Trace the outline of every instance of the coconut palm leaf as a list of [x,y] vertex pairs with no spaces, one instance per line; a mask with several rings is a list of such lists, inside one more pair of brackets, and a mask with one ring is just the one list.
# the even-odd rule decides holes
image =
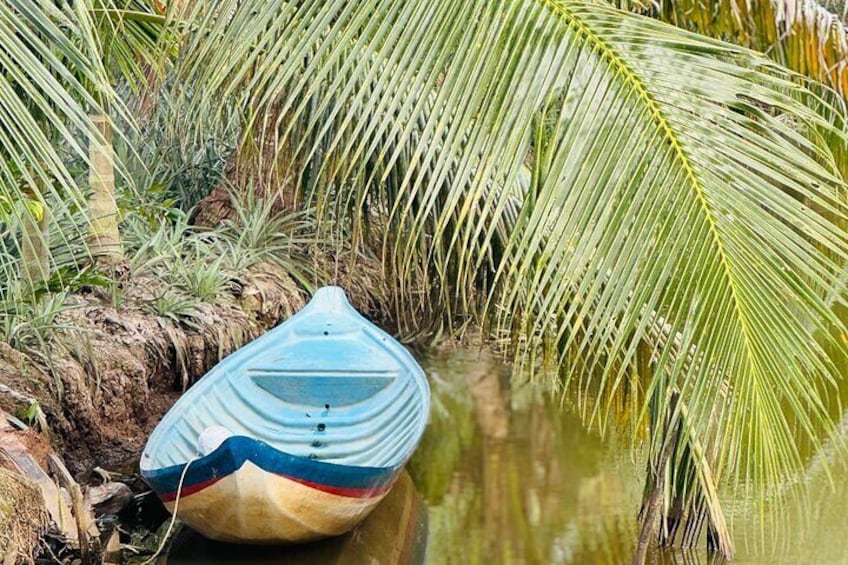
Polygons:
[[[0,201],[5,212],[1,219],[9,228],[8,237],[4,238],[0,264],[6,281],[19,275],[40,280],[46,278],[58,257],[51,257],[48,229],[43,210],[49,209],[52,223],[76,228],[57,231],[62,249],[76,248],[76,252],[60,261],[78,260],[86,255],[86,222],[78,220],[87,214],[86,184],[80,182],[78,168],[89,168],[89,145],[107,143],[90,116],[108,114],[118,122],[131,128],[132,118],[112,88],[112,79],[121,73],[130,84],[146,78],[147,63],[162,60],[157,46],[163,41],[156,31],[164,28],[165,17],[157,14],[142,0],[93,0],[70,2],[44,2],[32,0],[15,0],[0,5],[0,70],[6,79],[0,89],[0,167]],[[117,164],[119,172],[124,168],[120,160]],[[123,136],[119,128],[115,137]]]
[[[406,296],[424,269],[435,292],[425,295],[460,316],[475,315],[527,344],[544,337],[564,355],[580,357],[584,370],[565,374],[566,383],[605,399],[623,385],[626,367],[660,315],[672,340],[654,341],[654,372],[644,396],[659,403],[651,409],[679,420],[684,406],[686,436],[714,452],[710,482],[754,483],[762,492],[803,467],[795,442],[799,433],[817,443],[821,430],[831,425],[823,400],[839,375],[822,342],[844,353],[845,345],[827,337],[845,327],[832,310],[832,300],[845,294],[842,275],[847,255],[845,185],[832,147],[846,139],[841,99],[751,51],[601,5],[570,0],[435,1],[365,0],[313,0],[284,4],[251,0],[197,1],[181,14],[191,25],[176,73],[196,93],[178,125],[187,131],[238,101],[245,109],[244,145],[264,143],[260,156],[282,155],[319,211],[349,219],[357,226],[378,217],[386,268]],[[692,475],[704,494],[711,491],[700,471]],[[606,402],[589,412],[603,417]]]
[[167,60],[162,54],[170,54],[172,35],[165,33],[169,19],[166,13],[162,13],[154,0],[91,0],[91,4],[85,13],[90,19],[94,32],[92,57],[99,57],[111,76],[118,76],[132,88],[138,90],[149,84],[153,75],[160,75],[165,71],[161,64]]
[[[613,5],[647,15],[702,34],[726,40],[764,53],[774,60],[800,73],[829,85],[844,95],[848,90],[848,45],[844,17],[829,10],[826,2],[820,3],[814,0],[789,1],[785,0],[756,0],[752,1],[724,0],[702,2],[689,0],[677,1],[664,0],[648,2],[637,0],[611,0]],[[843,12],[845,7],[834,6],[838,11]]]
[[[28,244],[26,240],[40,237],[31,225],[40,220],[44,207],[51,206],[53,215],[61,217],[85,206],[85,197],[68,166],[69,160],[86,158],[88,142],[97,137],[87,115],[100,106],[97,100],[115,98],[99,60],[92,60],[82,46],[87,30],[70,5],[20,0],[4,3],[0,8],[0,71],[4,76],[0,90],[0,149],[0,194],[4,201],[13,203],[6,221],[17,215],[23,234],[6,241],[1,263],[6,281],[18,276],[14,260]],[[78,234],[67,233],[64,237],[72,239]]]

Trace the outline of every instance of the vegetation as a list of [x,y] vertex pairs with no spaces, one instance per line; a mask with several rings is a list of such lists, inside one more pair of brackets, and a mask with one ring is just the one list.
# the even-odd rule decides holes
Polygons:
[[[586,420],[603,425],[623,398],[638,425],[650,428],[650,463],[643,510],[643,549],[659,520],[661,544],[681,542],[675,535],[707,524],[709,546],[730,557],[734,550],[717,493],[725,486],[756,489],[762,501],[805,468],[798,437],[817,447],[834,426],[828,400],[840,378],[837,363],[846,356],[845,323],[838,315],[847,282],[845,105],[840,95],[749,50],[600,4],[571,0],[438,1],[316,0],[289,3],[254,0],[196,0],[169,4],[168,12],[141,0],[78,0],[72,3],[17,0],[0,5],[0,67],[7,80],[0,92],[0,203],[3,207],[0,292],[7,341],[42,339],[65,295],[85,284],[109,289],[116,305],[121,299],[121,269],[93,264],[91,193],[102,189],[89,146],[114,149],[118,228],[130,279],[149,271],[170,284],[146,306],[154,314],[183,324],[227,287],[229,274],[261,261],[278,262],[305,286],[337,277],[311,265],[312,244],[348,252],[354,277],[358,255],[376,252],[393,291],[399,327],[432,334],[478,325],[524,359],[544,361],[565,389],[579,391]],[[243,202],[213,213],[212,229],[192,224],[192,207],[226,189],[225,177]],[[750,36],[743,44],[763,49],[760,32],[739,24]],[[111,144],[101,125],[105,118],[115,132]],[[820,68],[810,76],[830,80]]]
[[[0,527],[0,548],[5,562],[12,563],[19,559],[24,560],[31,557],[39,543],[40,536],[46,529],[47,518],[44,511],[40,506],[41,500],[37,487],[26,479],[12,473],[0,467]],[[17,505],[12,504],[17,501]]]
[[848,42],[846,36],[844,3],[839,0],[789,2],[785,0],[770,0],[747,2],[728,0],[713,2],[693,2],[685,0],[681,2],[660,1],[651,3],[627,0],[613,0],[614,5],[648,15],[696,32],[742,45],[762,52],[772,59],[800,73],[829,85],[844,95],[848,81],[844,71]]

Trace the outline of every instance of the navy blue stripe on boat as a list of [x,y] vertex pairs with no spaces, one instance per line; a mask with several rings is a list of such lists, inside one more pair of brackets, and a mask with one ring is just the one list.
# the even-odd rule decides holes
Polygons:
[[[237,471],[248,461],[268,472],[283,476],[322,490],[348,496],[366,496],[383,491],[390,487],[401,467],[364,467],[335,464],[296,456],[276,449],[261,441],[243,436],[233,436],[228,438],[212,453],[191,463],[185,477],[182,492],[187,495]],[[143,478],[162,499],[169,500],[175,496],[185,464],[143,471]]]

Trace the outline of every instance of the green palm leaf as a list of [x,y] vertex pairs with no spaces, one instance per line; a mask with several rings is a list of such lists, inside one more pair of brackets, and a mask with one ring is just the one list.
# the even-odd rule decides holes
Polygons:
[[[50,285],[67,284],[91,257],[90,247],[94,221],[89,209],[89,184],[82,178],[86,169],[92,169],[90,146],[112,146],[100,131],[104,122],[124,124],[114,130],[116,139],[126,141],[124,131],[132,129],[133,119],[113,88],[113,80],[138,85],[154,76],[149,71],[160,62],[168,39],[160,35],[167,18],[154,13],[149,2],[142,0],[86,0],[70,2],[15,0],[0,5],[0,70],[4,79],[0,85],[0,266],[0,296],[5,304],[0,316],[12,328],[16,317],[39,308],[33,305]],[[133,157],[132,147],[114,165],[125,186],[131,193],[134,185],[123,160]]]
[[[21,224],[24,235],[3,239],[3,252],[0,261],[5,281],[19,276],[16,257],[42,235],[31,224],[38,222],[44,208],[50,207],[54,216],[60,219],[73,214],[72,210],[84,208],[85,198],[67,164],[69,159],[86,159],[88,142],[97,137],[87,114],[99,107],[98,100],[114,99],[114,94],[99,59],[91,59],[85,48],[85,38],[90,30],[85,27],[71,7],[30,1],[5,2],[0,8],[0,67],[4,76],[0,90],[0,178],[0,199],[13,204],[4,219],[7,225]],[[67,241],[83,235],[69,232],[62,235]],[[47,273],[31,273],[41,279]],[[19,217],[16,223],[9,215]]]
[[[566,374],[566,383],[607,399],[628,379],[625,368],[645,340],[654,345],[653,374],[643,397],[653,399],[652,409],[680,424],[688,450],[676,450],[677,468],[701,466],[691,477],[710,504],[714,526],[722,526],[713,487],[730,477],[736,485],[752,480],[763,492],[804,467],[796,443],[799,433],[818,443],[820,430],[831,425],[824,401],[839,373],[824,346],[846,353],[844,344],[828,337],[846,329],[832,310],[832,299],[844,296],[843,274],[847,256],[845,187],[832,147],[845,147],[845,117],[840,98],[750,51],[599,5],[569,0],[505,0],[500,2],[365,0],[314,0],[288,4],[236,0],[193,3],[182,16],[192,23],[176,73],[197,93],[178,126],[192,132],[201,117],[227,111],[235,101],[244,107],[245,147],[260,141],[262,162],[275,152],[301,181],[304,193],[324,213],[352,220],[354,232],[378,216],[387,271],[397,278],[399,295],[408,297],[423,270],[430,276],[429,298],[460,315],[473,314],[531,344],[543,338],[567,358],[581,358],[581,370]],[[661,457],[670,439],[657,427],[654,457]],[[603,417],[607,403],[598,402],[591,413]],[[667,501],[679,494],[667,485]]]
[[[726,40],[764,53],[770,58],[802,74],[827,84],[845,95],[848,85],[848,77],[845,72],[848,43],[843,13],[842,18],[829,10],[829,2],[773,0],[740,1],[736,0],[676,1],[642,2],[638,0],[615,0],[610,3],[621,8],[645,14],[702,34]],[[832,7],[838,12],[844,12],[844,5]]]

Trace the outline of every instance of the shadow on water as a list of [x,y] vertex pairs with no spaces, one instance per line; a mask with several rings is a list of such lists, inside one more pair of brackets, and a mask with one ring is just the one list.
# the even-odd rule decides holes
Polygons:
[[257,546],[235,545],[210,541],[186,528],[174,541],[167,559],[162,562],[171,565],[204,564],[307,564],[330,564],[369,563],[393,565],[424,563],[427,540],[427,510],[408,473],[403,472],[391,491],[367,519],[352,531],[344,535],[314,543],[288,546]]

